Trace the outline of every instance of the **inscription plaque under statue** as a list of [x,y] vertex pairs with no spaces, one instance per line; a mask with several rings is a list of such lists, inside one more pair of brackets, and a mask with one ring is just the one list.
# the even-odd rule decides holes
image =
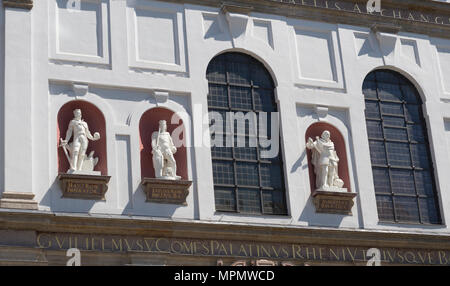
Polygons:
[[95,176],[91,175],[69,174],[59,174],[58,178],[60,182],[61,186],[62,193],[63,193],[62,197],[67,198],[83,199],[100,200],[105,200],[105,194],[108,188],[107,185],[110,179],[110,176]]
[[313,200],[317,213],[328,213],[333,214],[352,215],[351,210],[354,204],[353,200],[357,193],[347,192],[336,192],[319,190],[315,190],[312,194]]
[[148,178],[144,178],[142,182],[146,196],[146,202],[163,203],[170,204],[187,205],[186,199],[189,193],[188,189],[191,185],[193,181],[179,180],[171,180]]

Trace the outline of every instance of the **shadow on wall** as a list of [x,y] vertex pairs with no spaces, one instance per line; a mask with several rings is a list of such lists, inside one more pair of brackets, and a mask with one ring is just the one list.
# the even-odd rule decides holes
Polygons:
[[204,22],[208,24],[209,26],[205,32],[204,38],[206,39],[210,39],[211,38],[217,41],[229,41],[231,40],[229,34],[226,20],[224,15],[222,14],[218,14],[220,15],[204,15]]
[[294,173],[301,167],[303,170],[308,168],[308,166],[307,164],[302,166],[302,162],[303,162],[306,156],[306,148],[302,153],[299,159],[296,161],[291,169],[291,173]]
[[[133,216],[142,216],[161,217],[168,218],[172,217],[176,210],[182,207],[188,207],[186,206],[176,205],[172,204],[154,203],[146,202],[146,196],[143,189],[143,187],[140,183],[137,188],[134,192],[127,204],[122,211],[122,215]],[[190,193],[189,196],[193,194]]]
[[[45,194],[42,199],[40,204],[49,207],[51,211],[62,212],[69,212],[74,213],[72,212],[83,213],[89,213],[93,206],[99,201],[91,200],[87,200],[66,198],[62,198],[62,193],[60,185],[60,182],[56,176],[55,179],[49,189]],[[61,200],[64,200],[63,203],[55,203]],[[70,205],[70,208],[65,206]]]
[[314,205],[312,196],[310,195],[302,212],[300,216],[298,221],[307,222],[311,226],[318,226],[339,227],[342,221],[347,215],[330,214],[316,213],[316,209]]

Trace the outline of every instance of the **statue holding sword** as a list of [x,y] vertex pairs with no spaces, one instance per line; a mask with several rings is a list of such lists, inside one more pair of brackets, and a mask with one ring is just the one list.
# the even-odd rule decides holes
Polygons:
[[[65,140],[60,139],[61,143],[60,146],[62,147],[70,165],[70,168],[67,173],[83,173],[96,175],[100,172],[94,172],[94,167],[98,162],[98,158],[93,158],[94,151],[90,152],[89,156],[86,156],[86,153],[89,141],[88,140],[96,141],[100,139],[100,134],[96,131],[93,136],[89,130],[88,125],[82,118],[82,113],[80,109],[75,109],[73,112],[75,118],[70,121]],[[68,143],[72,136],[73,135],[72,143]]]

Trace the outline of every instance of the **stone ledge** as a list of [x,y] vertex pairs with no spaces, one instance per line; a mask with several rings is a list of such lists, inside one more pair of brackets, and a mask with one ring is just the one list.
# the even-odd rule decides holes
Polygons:
[[7,8],[18,8],[30,10],[33,8],[33,0],[3,0],[3,7]]
[[197,220],[176,220],[169,218],[153,217],[105,216],[86,214],[67,213],[63,215],[51,212],[0,209],[0,224],[2,229],[22,231],[52,232],[89,234],[93,233],[113,235],[133,235],[151,237],[174,237],[198,239],[207,237],[211,239],[224,239],[228,238],[245,241],[256,241],[265,242],[315,244],[319,239],[324,244],[349,246],[386,247],[396,248],[403,247],[441,250],[446,249],[450,250],[450,233],[438,232],[424,232],[414,233],[402,231],[388,230],[336,228],[312,226],[273,225],[235,223],[219,221]]
[[34,201],[34,194],[30,193],[12,192],[3,192],[0,201],[0,208],[18,209],[31,210],[38,210],[38,205],[36,201]]
[[245,14],[247,15],[251,13],[254,8],[251,6],[242,5],[234,3],[224,2],[221,7],[221,11],[225,13],[234,13]]
[[400,32],[401,28],[400,26],[394,24],[386,23],[376,23],[371,26],[371,31],[373,31],[375,33],[379,32],[386,33],[397,34]]

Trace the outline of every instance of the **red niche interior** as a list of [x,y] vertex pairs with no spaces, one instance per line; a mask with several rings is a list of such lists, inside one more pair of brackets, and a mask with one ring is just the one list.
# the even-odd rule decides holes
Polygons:
[[[177,175],[181,176],[183,180],[188,180],[187,163],[187,159],[185,143],[185,129],[182,120],[172,111],[165,108],[156,107],[147,111],[142,115],[139,123],[140,145],[141,175],[142,178],[155,178],[155,171],[153,167],[152,156],[151,136],[154,131],[158,131],[159,127],[159,120],[166,120],[167,124],[167,129],[170,134],[172,134],[172,138],[175,144],[176,139],[182,141],[182,146],[177,147],[177,151],[174,155],[177,166]],[[183,131],[178,134],[173,133],[177,127],[181,126],[182,130]],[[174,116],[175,122],[180,122],[180,124],[171,124],[172,120],[172,116]]]
[[[351,192],[349,175],[348,166],[347,154],[345,146],[345,141],[342,135],[337,128],[327,123],[323,122],[319,122],[311,125],[307,130],[305,136],[305,141],[306,143],[309,137],[316,141],[316,136],[320,137],[325,130],[328,130],[331,134],[331,139],[335,145],[335,149],[339,158],[339,167],[338,172],[339,176],[344,182],[344,188],[347,188],[349,192]],[[312,164],[312,150],[307,149],[308,165],[311,191],[314,191],[316,189],[315,185],[316,177],[314,171],[314,167]]]
[[[60,145],[60,138],[65,139],[67,130],[70,122],[74,117],[73,112],[76,109],[80,109],[82,113],[82,118],[88,125],[92,135],[96,132],[100,132],[100,139],[96,141],[89,140],[89,143],[87,151],[87,155],[92,151],[94,151],[94,157],[98,157],[99,161],[94,170],[97,171],[101,171],[101,175],[107,175],[107,160],[106,137],[106,128],[104,116],[100,110],[94,105],[88,102],[80,100],[76,100],[67,103],[61,107],[58,113],[57,120],[57,133],[58,155],[58,169],[59,173],[65,173],[69,170],[70,166],[63,149]],[[70,141],[70,143],[73,139],[73,133]]]

